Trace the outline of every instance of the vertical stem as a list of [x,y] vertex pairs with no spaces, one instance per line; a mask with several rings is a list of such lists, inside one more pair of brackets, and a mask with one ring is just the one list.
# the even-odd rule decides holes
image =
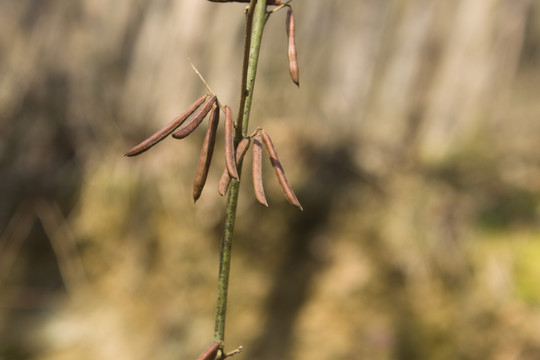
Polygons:
[[231,260],[232,242],[236,213],[240,181],[232,179],[228,190],[225,214],[225,222],[223,235],[221,244],[220,259],[220,265],[218,279],[217,299],[214,336],[214,341],[224,341],[228,288]]
[[266,11],[266,0],[257,0],[256,3],[253,15],[253,20],[250,39],[249,54],[247,70],[243,76],[245,77],[245,87],[242,91],[242,97],[245,97],[241,124],[237,125],[242,128],[242,132],[245,136],[248,131],[248,125],[255,82],[261,42],[264,28],[268,15]]
[[[246,33],[244,53],[244,63],[243,68],[242,91],[240,104],[241,118],[240,115],[236,124],[237,128],[235,138],[235,143],[238,143],[248,130],[248,125],[257,68],[260,47],[263,31],[268,15],[266,11],[267,0],[251,0],[247,14],[246,25]],[[224,341],[227,300],[229,275],[230,271],[232,243],[238,198],[240,181],[232,178],[228,191],[225,214],[225,222],[220,254],[220,264],[218,280],[216,314],[214,336],[214,341]],[[241,175],[241,168],[238,168],[239,175]]]
[[241,95],[237,121],[236,125],[235,144],[236,146],[236,140],[240,139],[243,135],[242,126],[244,115],[244,111],[246,100],[247,77],[247,73],[249,62],[250,49],[251,41],[251,36],[253,20],[254,11],[257,0],[251,0],[246,12],[246,23],[244,39],[244,46],[243,57],[242,72]]

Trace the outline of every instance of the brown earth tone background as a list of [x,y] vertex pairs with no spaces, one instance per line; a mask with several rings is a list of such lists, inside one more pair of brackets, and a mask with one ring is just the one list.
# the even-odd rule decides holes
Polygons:
[[[268,161],[263,165],[269,209],[256,204],[249,176],[242,183],[234,246],[226,340],[227,350],[243,344],[245,351],[236,359],[263,360],[448,359],[540,359],[540,2],[532,0],[294,0],[301,88],[294,87],[288,75],[284,11],[272,15],[265,30],[250,127],[262,126],[271,134],[291,182],[305,210],[302,214],[285,202]],[[183,141],[168,139],[140,157],[125,159],[123,153],[172,119],[206,91],[186,60],[191,58],[223,102],[238,110],[244,4],[218,4],[200,0],[111,1],[0,0],[0,360],[195,359],[212,341],[219,245],[225,201],[217,193],[217,183],[224,165],[221,136],[205,191],[195,206],[191,199],[191,187],[204,130]]]

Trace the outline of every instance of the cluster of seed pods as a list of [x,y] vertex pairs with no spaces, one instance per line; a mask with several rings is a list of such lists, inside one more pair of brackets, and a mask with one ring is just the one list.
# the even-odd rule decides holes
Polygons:
[[[266,148],[272,165],[276,174],[279,183],[288,202],[303,211],[303,209],[287,179],[280,160],[270,137],[266,131],[262,129],[258,129],[254,135],[242,139],[238,145],[236,151],[236,164],[239,165],[242,161],[250,145],[253,138],[252,157],[252,174],[255,196],[258,202],[264,206],[268,206],[263,185],[262,169],[263,149],[263,143]],[[218,190],[219,194],[224,196],[227,190],[230,182],[230,175],[226,169],[223,173],[219,183]]]
[[[205,95],[195,101],[187,110],[154,134],[129,150],[125,155],[129,157],[139,155],[146,151],[171,134],[174,139],[183,139],[192,133],[210,113],[208,127],[201,151],[193,186],[193,198],[195,202],[199,199],[206,181],[212,158],[220,116],[220,108],[216,96]],[[229,106],[225,106],[224,136],[225,169],[219,182],[218,193],[223,196],[227,191],[231,178],[239,179],[237,167],[241,164],[244,156],[249,148],[253,137],[253,163],[252,168],[253,180],[256,198],[263,205],[268,206],[266,199],[262,182],[262,143],[266,147],[273,167],[286,198],[291,204],[303,210],[290,185],[287,180],[277,153],[270,137],[264,130],[260,129],[252,136],[243,138],[235,150],[234,145],[234,124],[231,110]]]
[[[255,197],[260,204],[268,206],[264,189],[262,172],[263,166],[263,147],[265,147],[279,183],[288,202],[303,211],[303,209],[287,179],[273,142],[266,131],[259,128],[253,135],[242,138],[235,149],[234,145],[235,129],[231,110],[229,106],[225,106],[221,109],[225,112],[224,131],[225,138],[224,143],[225,167],[218,186],[218,193],[224,197],[228,189],[232,178],[239,180],[238,168],[242,165],[243,158],[249,149],[252,142],[252,175]],[[128,151],[125,155],[129,157],[140,155],[170,135],[176,139],[183,139],[195,131],[205,118],[210,113],[208,127],[203,143],[198,163],[193,186],[193,198],[195,203],[200,197],[206,182],[213,155],[220,118],[220,105],[215,95],[204,95],[198,99],[181,114],[164,127]],[[272,12],[287,7],[286,24],[286,31],[288,42],[288,49],[289,71],[292,81],[299,87],[299,73],[295,35],[295,20],[293,10],[288,1],[276,0],[267,0],[267,5],[278,6]],[[223,352],[223,341],[212,343],[196,360],[222,360],[232,356],[242,351],[242,346],[228,354]],[[241,2],[248,3],[253,0],[209,0],[215,2]]]
[[[146,151],[171,134],[174,139],[183,139],[189,135],[199,126],[210,112],[210,117],[208,128],[202,147],[194,182],[193,191],[193,197],[196,202],[200,196],[205,185],[212,158],[220,116],[220,111],[216,96],[205,95],[198,99],[183,113],[177,117],[167,125],[139,144],[130,149],[125,155],[130,157],[138,155]],[[225,150],[227,164],[233,163],[233,167],[228,167],[231,172],[231,176],[238,178],[237,172],[233,158],[234,147],[231,141],[225,141],[225,146],[230,148]],[[227,128],[229,121],[232,125],[232,118],[229,111],[226,110],[226,118],[225,122]],[[226,136],[232,136],[232,130],[225,131]]]

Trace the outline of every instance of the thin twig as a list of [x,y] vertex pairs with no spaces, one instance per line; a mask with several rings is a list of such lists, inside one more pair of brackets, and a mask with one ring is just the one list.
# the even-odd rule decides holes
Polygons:
[[[193,63],[189,57],[187,57],[187,59],[189,62],[192,68],[199,77],[202,82],[205,86],[209,92],[210,95],[215,96],[215,94],[208,84],[205,79],[200,72]],[[219,99],[217,99],[217,103],[220,108],[224,113],[225,111],[224,107],[219,101]]]
[[285,3],[283,3],[278,6],[270,11],[270,13],[274,13],[280,10],[286,6],[290,7],[290,5],[289,5],[292,0],[290,0]]

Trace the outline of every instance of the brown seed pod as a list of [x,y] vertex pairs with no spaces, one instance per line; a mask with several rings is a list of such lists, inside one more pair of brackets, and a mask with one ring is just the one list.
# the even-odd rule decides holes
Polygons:
[[290,74],[293,81],[299,87],[299,71],[297,57],[297,52],[295,38],[295,20],[293,10],[289,6],[286,19],[286,25],[288,40],[288,46],[289,68]]
[[196,112],[188,119],[187,123],[178,130],[171,135],[177,139],[182,139],[186,137],[190,134],[199,126],[202,121],[210,111],[213,105],[217,100],[216,96],[212,96],[204,102]]
[[193,189],[193,198],[195,203],[200,196],[204,187],[207,177],[212,158],[216,137],[217,128],[219,123],[219,115],[220,111],[218,106],[214,103],[211,113],[207,132],[204,140],[196,173]]
[[268,206],[268,204],[265,195],[262,178],[262,143],[260,135],[255,135],[253,143],[253,160],[252,171],[254,190],[257,201],[264,206]]
[[[250,3],[250,0],[208,0],[211,2],[219,2],[223,3],[230,2],[249,3]],[[284,3],[280,0],[268,0],[267,3],[267,5],[281,5]]]
[[[249,148],[251,141],[249,137],[246,137],[241,140],[237,147],[236,152],[236,163],[237,167],[240,166],[244,156]],[[227,191],[231,179],[229,173],[227,169],[224,169],[223,173],[219,182],[218,193],[223,197]]]
[[270,137],[264,130],[261,130],[262,139],[268,151],[271,162],[276,174],[278,178],[278,181],[285,195],[287,200],[293,205],[297,207],[301,210],[303,209],[289,183],[286,177],[282,166],[277,153]]
[[129,157],[138,155],[146,151],[169,135],[185,121],[205,100],[207,97],[205,94],[196,101],[184,112],[173,120],[166,126],[139,144],[130,149],[125,155]]
[[198,360],[215,360],[218,350],[223,347],[223,343],[224,342],[220,341],[219,342],[215,342],[206,349],[197,359]]
[[238,179],[238,174],[234,158],[234,129],[231,109],[228,105],[225,108],[225,142],[225,161],[226,167],[231,177]]

